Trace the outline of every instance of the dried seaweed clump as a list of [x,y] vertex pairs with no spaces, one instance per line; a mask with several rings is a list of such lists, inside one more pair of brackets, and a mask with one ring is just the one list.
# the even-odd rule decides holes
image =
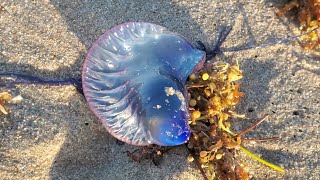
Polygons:
[[8,92],[1,92],[0,95],[0,114],[4,114],[6,115],[8,114],[8,110],[9,109],[5,108],[5,104],[9,101],[12,100],[12,95]]
[[304,34],[301,38],[301,43],[302,47],[306,50],[315,49],[319,49],[320,47],[320,31],[318,27],[320,26],[320,0],[291,0],[291,1],[278,11],[275,13],[279,16],[282,16],[289,11],[293,9],[298,9],[297,17],[299,21],[300,25],[300,27],[303,33],[310,32],[305,35]]
[[[205,177],[210,177],[210,179],[250,179],[245,169],[245,166],[237,157],[238,150],[242,150],[253,158],[261,160],[245,149],[241,145],[241,134],[235,134],[230,129],[231,125],[230,121],[230,117],[240,118],[244,118],[244,115],[240,115],[234,112],[235,107],[244,93],[239,92],[240,83],[235,83],[242,78],[242,73],[238,65],[231,65],[222,62],[218,62],[212,66],[203,69],[199,75],[191,74],[187,83],[188,92],[190,96],[189,109],[191,115],[190,124],[192,134],[187,145],[192,152],[188,158],[191,162],[195,159],[200,163],[201,169],[203,169],[207,172],[202,172]],[[278,168],[276,165],[270,165]]]

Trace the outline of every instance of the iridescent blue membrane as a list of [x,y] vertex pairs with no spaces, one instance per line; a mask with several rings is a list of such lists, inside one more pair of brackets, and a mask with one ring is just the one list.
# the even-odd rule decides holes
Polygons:
[[141,145],[156,144],[166,146],[172,146],[182,144],[186,142],[190,135],[190,130],[188,124],[189,115],[188,110],[187,94],[184,85],[188,76],[195,68],[204,62],[205,52],[196,49],[180,35],[171,32],[161,26],[149,23],[143,23],[133,22],[119,25],[106,32],[94,44],[89,51],[83,67],[82,77],[84,93],[91,109],[100,120],[109,132],[115,137],[127,143],[135,145]]

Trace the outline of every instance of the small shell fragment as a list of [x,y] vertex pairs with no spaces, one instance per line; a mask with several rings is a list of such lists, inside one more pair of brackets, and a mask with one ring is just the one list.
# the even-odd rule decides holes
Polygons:
[[188,162],[193,162],[194,160],[193,156],[190,154],[189,154],[187,158]]
[[23,98],[21,95],[19,95],[14,97],[9,101],[7,102],[13,104],[18,104],[22,102]]

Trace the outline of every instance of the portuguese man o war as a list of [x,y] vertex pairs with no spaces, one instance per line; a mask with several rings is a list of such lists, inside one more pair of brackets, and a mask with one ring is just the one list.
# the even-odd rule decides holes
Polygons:
[[185,83],[189,74],[197,71],[202,68],[206,58],[206,54],[204,51],[194,48],[186,39],[179,35],[170,31],[163,27],[155,24],[142,22],[131,22],[118,25],[104,33],[93,45],[89,51],[83,66],[82,75],[82,85],[84,94],[90,108],[101,121],[110,134],[120,140],[130,144],[140,146],[154,144],[165,146],[174,146],[186,143],[190,135],[190,129],[188,123],[189,116],[188,105],[188,99],[185,87]]

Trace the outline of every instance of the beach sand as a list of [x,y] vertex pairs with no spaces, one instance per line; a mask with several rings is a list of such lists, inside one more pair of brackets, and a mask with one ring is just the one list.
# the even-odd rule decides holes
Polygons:
[[[80,78],[82,65],[87,51],[95,40],[106,30],[120,23],[131,21],[140,21],[156,23],[182,35],[195,45],[199,39],[208,46],[213,44],[224,26],[233,26],[232,31],[221,48],[230,50],[240,47],[254,46],[299,34],[297,24],[291,16],[278,18],[275,13],[282,5],[269,0],[259,1],[252,0],[248,1],[224,0],[219,1],[163,0],[146,2],[142,0],[129,1],[121,0],[64,0],[18,1],[2,0],[0,14],[0,73],[7,73],[11,72],[30,75],[50,79]],[[118,145],[115,140],[105,129],[89,109],[83,96],[72,86],[55,87],[39,85],[20,85],[15,88],[9,87],[0,87],[0,91],[10,90],[14,95],[20,95],[24,98],[21,103],[7,105],[11,112],[8,116],[0,115],[0,179],[175,179],[203,179],[194,163],[189,163],[186,159],[188,152],[184,146],[176,147],[165,154],[163,160],[157,168],[151,161],[133,162],[127,157],[126,151],[137,148],[129,145]],[[263,48],[224,53],[215,59],[233,63],[238,60],[244,76],[240,90],[246,94],[236,111],[247,115],[247,120],[235,120],[234,131],[239,131],[246,128],[264,114],[271,115],[267,120],[245,136],[251,138],[280,136],[281,140],[259,143],[245,143],[244,146],[261,157],[286,169],[286,173],[280,173],[260,164],[240,152],[241,157],[248,166],[252,179],[318,179],[320,175],[320,134],[319,130],[320,110],[320,57],[316,52],[303,52],[298,43],[295,42],[270,46]]]

